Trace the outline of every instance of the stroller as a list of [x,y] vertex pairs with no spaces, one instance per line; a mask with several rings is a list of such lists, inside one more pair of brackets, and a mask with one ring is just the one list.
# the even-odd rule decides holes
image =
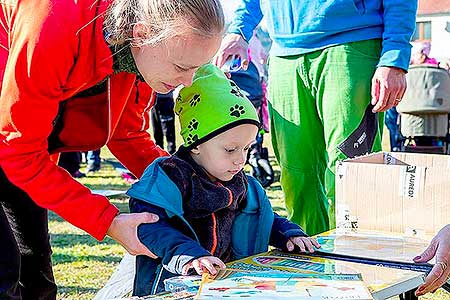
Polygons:
[[401,151],[406,152],[446,154],[450,154],[449,143],[450,88],[450,74],[444,69],[429,65],[424,64],[410,67],[407,77],[407,89],[402,101],[398,106],[400,131],[402,136]]
[[274,173],[268,157],[268,149],[263,146],[263,137],[264,133],[268,132],[268,118],[265,113],[265,107],[267,107],[267,100],[265,97],[264,88],[264,84],[254,63],[250,61],[247,71],[242,70],[230,72],[231,78],[241,90],[243,94],[247,96],[257,110],[262,126],[257,135],[255,144],[253,144],[249,152],[249,156],[247,161],[252,168],[251,175],[257,179],[263,187],[269,187],[274,181]]

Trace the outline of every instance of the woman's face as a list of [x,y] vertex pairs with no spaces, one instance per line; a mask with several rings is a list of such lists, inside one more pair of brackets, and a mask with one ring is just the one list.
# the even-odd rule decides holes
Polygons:
[[138,69],[147,83],[157,92],[162,93],[168,93],[180,85],[189,86],[192,84],[193,75],[199,67],[209,62],[218,50],[221,42],[221,36],[210,38],[203,37],[191,33],[178,36],[155,45],[146,45],[139,47],[132,47],[131,50]]

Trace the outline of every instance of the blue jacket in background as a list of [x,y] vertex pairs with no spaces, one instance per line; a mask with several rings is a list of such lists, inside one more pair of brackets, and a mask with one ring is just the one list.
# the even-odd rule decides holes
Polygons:
[[[138,256],[136,262],[136,271],[133,295],[138,296],[143,296],[163,291],[163,280],[181,274],[184,265],[194,259],[212,255],[200,245],[196,233],[183,216],[183,203],[181,192],[160,166],[158,162],[167,158],[158,158],[145,171],[141,179],[128,190],[127,195],[131,197],[130,212],[151,212],[158,215],[160,220],[156,223],[142,224],[138,227],[138,236],[141,242],[159,258],[155,260],[145,256]],[[237,259],[267,251],[269,243],[277,248],[284,249],[288,239],[293,236],[306,236],[299,226],[274,213],[264,190],[254,177],[248,177],[247,203],[245,207],[238,212],[233,223],[232,232],[232,247],[233,259]],[[174,227],[174,218],[178,227]]]
[[235,13],[234,20],[228,29],[229,33],[240,33],[247,41],[252,37],[253,31],[260,22],[264,13],[267,20],[267,26],[269,34],[273,41],[271,54],[277,56],[284,56],[304,54],[335,45],[358,41],[373,39],[382,39],[382,52],[378,66],[391,66],[408,70],[411,50],[410,40],[415,28],[415,19],[417,7],[417,0],[260,0],[239,0],[239,5]]

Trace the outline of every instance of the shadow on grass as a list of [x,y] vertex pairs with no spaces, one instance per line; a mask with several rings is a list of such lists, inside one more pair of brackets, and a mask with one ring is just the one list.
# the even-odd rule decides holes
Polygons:
[[[125,191],[129,189],[130,187],[130,185],[124,182],[123,184],[114,184],[108,183],[104,184],[94,183],[89,183],[83,182],[83,184],[87,187],[92,190],[97,190],[95,189],[102,190],[106,190],[110,189],[117,190],[121,190]],[[105,177],[104,177],[100,177],[98,178],[105,179]],[[110,177],[113,178],[115,177]]]
[[59,264],[63,264],[67,263],[78,262],[94,261],[104,263],[114,263],[118,264],[122,259],[124,257],[120,256],[113,256],[107,255],[109,256],[103,255],[104,256],[96,255],[74,255],[66,254],[54,253],[52,256],[52,264],[55,266]]
[[[120,212],[125,213],[129,212],[128,199],[129,198],[118,198],[116,199],[112,199],[110,200],[112,204],[113,204],[118,208]],[[65,222],[65,220],[58,215],[51,211],[49,211],[48,214],[48,219],[50,223],[52,221],[57,222]]]
[[279,169],[274,169],[274,182],[278,182],[280,181],[280,177],[281,173]]
[[272,207],[273,211],[277,212],[279,211],[283,211],[286,209],[284,207],[278,206],[274,206]]
[[75,234],[69,233],[65,234],[61,234],[51,234],[51,241],[52,247],[72,247],[78,245],[94,246],[99,245],[116,245],[117,243],[112,239],[108,237],[101,242],[98,241],[89,235],[85,234]]
[[271,191],[280,191],[282,189],[281,186],[282,185],[271,185],[270,187],[266,188],[266,190]]
[[65,299],[72,299],[70,298],[66,298],[66,296],[85,294],[89,293],[96,294],[99,290],[99,288],[91,288],[76,286],[66,286],[62,285],[64,286],[58,286],[58,294],[59,294],[64,297],[62,298]]

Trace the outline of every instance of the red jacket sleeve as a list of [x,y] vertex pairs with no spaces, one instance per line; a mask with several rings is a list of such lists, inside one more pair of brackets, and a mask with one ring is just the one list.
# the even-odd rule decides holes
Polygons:
[[111,151],[138,179],[142,174],[147,166],[157,158],[163,156],[169,155],[168,153],[156,145],[148,132],[149,126],[149,111],[153,105],[154,99],[151,88],[144,82],[137,81],[133,89],[117,126],[113,133],[112,137],[107,146]]
[[[118,210],[105,197],[93,194],[85,187],[76,181],[64,170],[56,166],[49,158],[47,139],[52,129],[52,123],[57,113],[59,101],[63,99],[65,91],[61,87],[65,86],[71,73],[78,49],[78,41],[75,37],[72,24],[64,20],[54,20],[58,16],[68,17],[66,14],[57,13],[51,14],[50,9],[57,9],[45,1],[22,1],[18,6],[20,17],[15,19],[14,24],[8,23],[9,31],[8,52],[5,48],[0,49],[3,77],[0,99],[0,166],[10,181],[29,195],[39,206],[52,210],[74,225],[84,230],[97,239],[103,239]],[[5,40],[0,42],[5,46]],[[64,5],[62,1],[57,5]]]

